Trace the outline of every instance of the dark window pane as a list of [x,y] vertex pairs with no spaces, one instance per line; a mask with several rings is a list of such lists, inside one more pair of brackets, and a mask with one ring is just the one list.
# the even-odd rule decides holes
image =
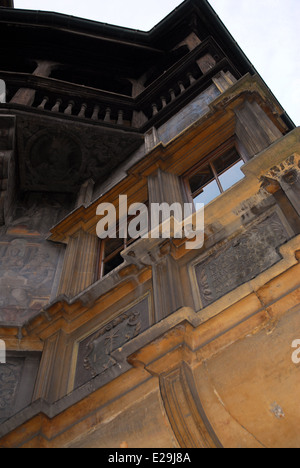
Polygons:
[[104,241],[105,243],[104,254],[105,258],[107,257],[116,251],[120,250],[121,248],[123,251],[124,247],[124,239],[118,239],[120,238],[113,239],[109,238]]
[[112,271],[124,262],[124,260],[120,253],[118,254],[108,261],[104,263],[104,268],[103,277]]
[[239,162],[226,171],[221,175],[219,177],[223,190],[226,191],[236,183],[241,180],[244,176],[241,170],[241,166],[242,167],[244,163],[243,161],[239,161]]
[[240,157],[234,148],[233,150],[229,151],[213,161],[213,164],[215,168],[218,175],[220,175],[229,168],[240,160]]
[[207,165],[194,175],[191,177],[189,181],[192,194],[196,195],[199,190],[206,185],[215,178],[210,167]]

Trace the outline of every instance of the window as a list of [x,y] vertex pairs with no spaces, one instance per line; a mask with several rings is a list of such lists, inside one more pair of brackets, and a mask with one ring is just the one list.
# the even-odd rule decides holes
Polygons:
[[[108,238],[104,240],[100,240],[98,270],[98,279],[102,279],[103,277],[107,275],[114,270],[124,262],[121,252],[137,241],[141,237],[135,238],[128,237],[124,239],[119,237],[119,227],[117,230],[117,238]],[[127,234],[130,222],[136,217],[134,216],[129,216],[127,220]],[[148,207],[148,202],[143,204]]]
[[110,238],[100,241],[100,251],[99,268],[98,278],[101,279],[122,264],[124,261],[123,257],[121,256],[121,252],[134,242],[137,239],[118,239],[120,238],[113,239]]
[[231,187],[236,183],[243,178],[243,174],[241,168],[244,162],[234,147],[228,151],[224,152],[220,155],[213,157],[207,162],[197,168],[186,178],[195,204],[198,203],[202,203],[206,205]]

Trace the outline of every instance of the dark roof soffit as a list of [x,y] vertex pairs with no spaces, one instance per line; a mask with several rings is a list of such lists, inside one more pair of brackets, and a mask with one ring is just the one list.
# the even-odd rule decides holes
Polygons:
[[109,38],[122,39],[129,41],[140,43],[150,43],[158,41],[160,36],[164,36],[168,30],[172,30],[173,26],[184,22],[187,18],[192,17],[194,13],[209,15],[213,14],[217,19],[217,22],[221,22],[212,9],[206,0],[186,0],[148,32],[99,22],[54,12],[27,10],[4,8],[0,9],[0,22],[9,23],[18,23],[18,25],[48,27],[67,30],[71,32],[94,35],[99,37],[104,36]]
[[41,28],[53,28],[59,30],[69,31],[71,33],[93,36],[97,39],[104,39],[129,42],[136,45],[152,47],[157,50],[161,39],[161,49],[164,49],[164,42],[166,35],[171,34],[173,29],[178,27],[196,14],[200,17],[213,25],[214,30],[225,42],[230,43],[229,46],[236,49],[248,71],[252,71],[253,67],[242,52],[210,5],[207,0],[186,0],[148,32],[121,27],[53,12],[22,10],[7,8],[1,8],[0,13],[0,22],[9,23],[15,23],[26,26],[37,26]]
[[[0,8],[0,22],[9,23],[16,23],[26,26],[38,26],[48,28],[63,29],[72,33],[94,36],[96,40],[100,38],[110,40],[123,41],[141,46],[156,47],[152,50],[157,50],[158,45],[161,37],[163,42],[166,34],[171,33],[173,28],[178,26],[189,18],[192,18],[195,13],[213,29],[215,38],[218,39],[225,49],[234,51],[234,54],[246,72],[259,75],[257,71],[232,36],[224,24],[211,6],[208,0],[186,0],[172,12],[155,26],[148,32],[112,25],[53,12],[34,11],[5,8]],[[287,115],[290,124],[293,129],[294,125]]]

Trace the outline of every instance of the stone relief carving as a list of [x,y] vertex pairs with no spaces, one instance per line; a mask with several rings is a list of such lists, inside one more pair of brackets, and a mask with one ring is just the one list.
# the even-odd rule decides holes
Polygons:
[[286,242],[289,238],[288,233],[275,212],[274,214],[259,224],[251,227],[245,234],[231,242],[227,246],[216,253],[200,264],[196,265],[195,270],[203,307],[208,306],[237,287],[249,281],[282,259],[278,251],[278,247]]
[[4,320],[8,320],[9,322],[22,321],[31,314],[33,310],[38,310],[49,301],[57,264],[58,253],[54,246],[48,246],[41,242],[34,241],[30,242],[24,239],[15,239],[10,241],[0,242],[0,321]]
[[287,180],[284,182],[292,184],[299,180],[300,166],[300,155],[297,154],[293,154],[280,164],[280,165],[272,167],[264,176],[280,181],[282,177],[283,178],[287,176]]
[[126,132],[118,130],[86,125],[83,129],[82,125],[77,125],[51,119],[25,119],[20,116],[18,120],[18,146],[19,154],[21,187],[27,190],[52,191],[64,193],[75,193],[80,185],[92,176],[94,180],[104,180],[119,163],[124,160],[143,143],[143,136],[137,133]]
[[8,362],[5,365],[0,363],[0,422],[1,420],[1,416],[6,416],[7,410],[13,406],[15,400],[22,369],[22,362],[19,365]]
[[40,353],[20,352],[9,352],[7,357],[6,364],[0,364],[0,424],[24,408],[25,408],[31,403],[40,361]]
[[15,208],[13,217],[8,226],[8,234],[14,234],[25,233],[38,235],[48,233],[50,229],[72,209],[74,204],[73,197],[66,194],[51,194],[43,193],[33,194],[31,193],[21,201],[18,202]]
[[115,364],[115,360],[111,357],[111,353],[126,342],[129,341],[140,334],[142,328],[140,312],[133,312],[129,311],[116,319],[97,333],[89,343],[87,347],[88,353],[85,359],[85,368],[91,371],[92,377],[100,374]]
[[36,185],[45,184],[45,178],[52,181],[54,187],[59,182],[71,179],[76,181],[79,177],[80,169],[82,161],[82,155],[80,147],[72,135],[58,131],[49,130],[41,132],[32,144],[29,153],[30,157],[27,163],[27,169],[31,184]]
[[79,348],[79,352],[77,364],[76,387],[86,382],[96,376],[103,373],[117,364],[112,356],[112,352],[121,347],[144,331],[150,326],[149,313],[148,296],[146,298],[122,314],[106,325],[94,334],[80,343]]

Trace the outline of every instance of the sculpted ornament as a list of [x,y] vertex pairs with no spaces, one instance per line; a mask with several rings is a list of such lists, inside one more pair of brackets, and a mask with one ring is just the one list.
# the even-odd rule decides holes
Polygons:
[[74,186],[80,178],[82,161],[82,153],[80,144],[74,136],[66,132],[54,130],[43,130],[33,137],[27,146],[26,151],[28,155],[25,162],[27,175],[29,184],[37,186],[41,188],[46,187],[51,190],[58,191],[61,183],[63,189],[63,185],[70,183]]
[[12,404],[13,404],[15,397],[19,379],[20,377],[20,367],[8,363],[6,364],[0,364],[0,415],[1,411],[5,409]]
[[[0,288],[2,293],[0,299],[0,307],[6,307],[17,306],[22,308],[29,307],[33,297],[46,297],[50,294],[53,278],[55,274],[56,266],[52,261],[46,247],[38,244],[34,245],[29,245],[26,240],[20,239],[16,239],[0,250]],[[5,252],[1,257],[1,250]]]
[[129,312],[130,313],[125,313],[103,328],[95,335],[87,346],[89,351],[85,359],[85,368],[91,371],[93,376],[100,374],[116,364],[115,360],[112,358],[111,353],[126,342],[129,341],[140,334],[142,327],[140,313],[138,312]]
[[234,240],[201,263],[195,266],[197,280],[200,292],[203,308],[211,304],[239,286],[249,281],[282,259],[278,252],[278,248],[290,238],[276,212],[262,222],[251,227],[241,236]]

